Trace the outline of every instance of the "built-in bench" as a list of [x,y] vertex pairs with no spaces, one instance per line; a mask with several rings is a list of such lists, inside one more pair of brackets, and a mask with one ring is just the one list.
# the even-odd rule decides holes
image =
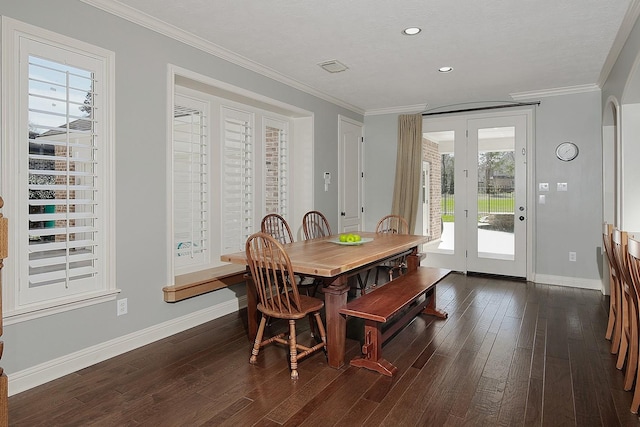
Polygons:
[[[364,295],[347,303],[346,307],[340,308],[340,313],[346,316],[361,318],[365,320],[364,341],[362,348],[363,356],[351,360],[350,365],[367,368],[388,376],[393,376],[397,370],[395,366],[383,358],[381,349],[384,342],[406,325],[419,313],[434,315],[446,319],[447,314],[435,308],[435,285],[449,274],[450,270],[446,269],[427,267],[419,267],[415,270],[411,271]],[[388,328],[383,331],[383,326],[389,322]]]
[[176,302],[242,282],[245,280],[246,267],[238,264],[230,264],[212,268],[206,270],[180,275],[175,277],[175,285],[171,286],[167,286],[163,288],[164,298],[164,302]]

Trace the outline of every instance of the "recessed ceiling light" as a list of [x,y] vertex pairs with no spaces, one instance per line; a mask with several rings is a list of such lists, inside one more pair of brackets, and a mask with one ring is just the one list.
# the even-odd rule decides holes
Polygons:
[[318,64],[318,65],[327,71],[331,73],[336,73],[344,71],[348,69],[346,65],[342,63],[337,60],[328,60],[330,61],[326,61],[319,63]]
[[401,32],[405,35],[415,35],[421,32],[421,28],[415,27],[409,27],[405,29]]
[[453,71],[453,68],[449,66],[439,67],[438,71],[442,73],[447,73]]

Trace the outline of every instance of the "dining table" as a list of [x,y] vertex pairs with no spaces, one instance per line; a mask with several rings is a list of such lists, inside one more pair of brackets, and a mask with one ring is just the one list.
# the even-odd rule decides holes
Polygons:
[[[283,245],[290,259],[294,273],[302,276],[318,278],[322,280],[325,305],[325,318],[327,337],[327,357],[329,366],[339,368],[345,364],[346,333],[347,319],[338,312],[347,302],[350,284],[357,275],[388,261],[405,256],[407,271],[418,268],[420,261],[418,247],[429,240],[427,236],[407,234],[364,232],[357,232],[362,239],[358,242],[341,242],[338,234],[314,239],[297,241]],[[258,323],[257,302],[257,292],[249,274],[247,274],[246,288],[248,327],[248,334],[251,339],[255,338]],[[245,251],[220,255],[220,261],[248,265]],[[430,309],[437,313],[435,292],[431,296]]]

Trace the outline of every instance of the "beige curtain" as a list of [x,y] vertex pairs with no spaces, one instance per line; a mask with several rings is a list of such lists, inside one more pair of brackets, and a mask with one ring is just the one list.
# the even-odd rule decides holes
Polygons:
[[411,115],[400,115],[398,119],[398,141],[397,150],[396,173],[392,205],[392,213],[403,216],[408,221],[410,233],[415,234],[415,230],[420,194],[422,155],[422,114],[413,114]]

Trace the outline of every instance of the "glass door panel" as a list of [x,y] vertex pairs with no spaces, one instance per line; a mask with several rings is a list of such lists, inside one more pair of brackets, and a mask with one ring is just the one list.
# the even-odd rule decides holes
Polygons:
[[510,260],[514,260],[515,250],[514,242],[515,162],[514,154],[515,148],[515,127],[478,128],[477,169],[477,220],[476,224],[478,257]]
[[469,210],[467,224],[468,235],[466,265],[468,271],[505,275],[520,277],[526,277],[526,240],[527,236],[526,217],[526,162],[527,116],[522,114],[514,114],[494,117],[471,119],[467,122],[469,139],[467,143],[469,175],[467,182],[469,190],[467,206]]
[[[465,177],[464,167],[465,161],[466,121],[445,119],[434,121],[427,121],[423,127],[423,161],[429,163],[428,170],[429,189],[425,188],[423,195],[429,198],[428,203],[423,203],[423,208],[428,205],[429,209],[429,217],[423,213],[423,221],[429,221],[429,230],[430,242],[424,245],[422,250],[427,254],[424,264],[446,268],[458,271],[465,271],[465,249],[464,244],[466,231],[464,225],[460,226],[456,223],[458,219],[464,217],[466,191],[464,183]],[[423,184],[427,181],[423,176]],[[423,229],[428,228],[423,223]]]

